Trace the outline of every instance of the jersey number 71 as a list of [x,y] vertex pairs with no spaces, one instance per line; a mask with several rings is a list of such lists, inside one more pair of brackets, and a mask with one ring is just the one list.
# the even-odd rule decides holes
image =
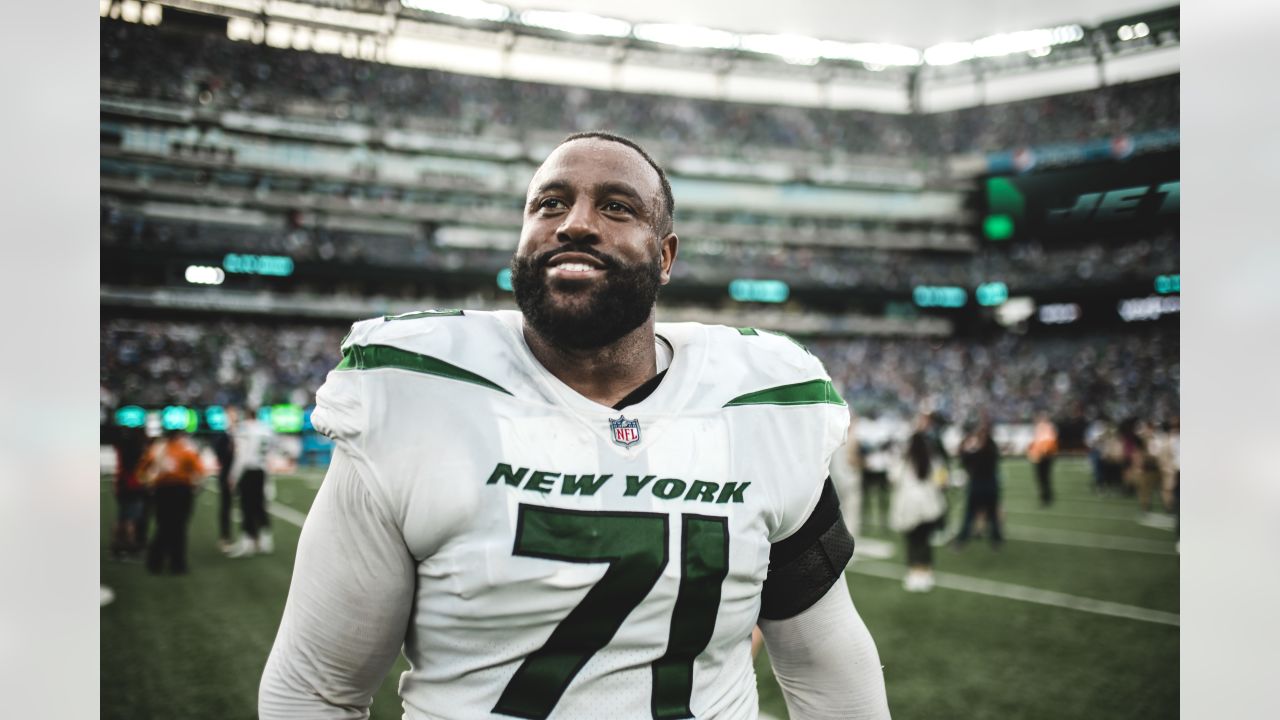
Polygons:
[[[582,666],[611,640],[631,611],[645,599],[668,563],[668,516],[662,513],[578,511],[521,504],[519,509],[513,554],[576,563],[609,563],[606,572],[551,634],[543,646],[526,657],[505,688],[493,712],[534,720],[546,719]],[[670,720],[693,717],[690,707],[694,660],[710,642],[720,600],[721,586],[728,572],[728,535],[726,518],[682,513],[681,577],[665,654],[652,664],[651,712],[655,720]]]

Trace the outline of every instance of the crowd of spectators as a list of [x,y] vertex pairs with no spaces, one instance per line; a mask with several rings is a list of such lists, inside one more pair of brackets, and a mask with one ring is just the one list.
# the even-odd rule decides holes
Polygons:
[[[982,247],[977,252],[897,250],[875,248],[706,242],[682,232],[682,251],[673,276],[678,283],[721,284],[738,277],[766,277],[808,287],[900,292],[922,285],[953,285],[970,288],[999,279],[1012,288],[1032,289],[1089,286],[1117,282],[1147,281],[1159,274],[1178,273],[1179,241],[1176,231],[1171,230],[1120,242],[1103,241],[1069,244],[1022,242],[1009,246]],[[443,247],[433,242],[429,228],[410,236],[350,232],[316,227],[253,228],[146,218],[104,203],[100,222],[103,249],[122,248],[220,255],[227,252],[288,255],[296,261],[420,268],[424,270],[495,272],[508,264],[519,230],[510,230],[511,247],[496,249]]]
[[201,106],[286,115],[313,113],[325,118],[484,137],[522,137],[530,131],[564,132],[568,129],[605,128],[661,144],[672,158],[677,153],[750,156],[768,148],[905,157],[1004,150],[1026,145],[1109,137],[1117,134],[1176,128],[1179,122],[1179,81],[1177,76],[1107,87],[1098,90],[929,115],[899,115],[862,111],[764,105],[604,91],[408,68],[317,53],[273,48],[211,35],[197,36],[104,19],[101,23],[100,63],[103,95],[155,99]]
[[326,373],[338,363],[340,342],[346,328],[305,325],[253,323],[228,321],[192,323],[138,320],[108,320],[101,325],[100,376],[103,409],[129,404],[151,407],[170,405],[261,405],[286,401],[305,406],[314,403],[314,395]]
[[1112,418],[1142,417],[1162,422],[1179,415],[1179,336],[1176,330],[1154,329],[1150,331],[1049,337],[1036,337],[1005,334],[993,339],[899,339],[867,338],[812,341],[807,347],[821,358],[845,399],[861,414],[875,413],[910,418],[922,407],[929,407],[956,421],[977,420],[984,411],[994,422],[1030,422],[1041,409],[1054,417]]
[[[1003,335],[995,339],[914,339],[871,337],[806,341],[809,348],[824,362],[840,392],[859,413],[897,414],[908,419],[925,404],[958,421],[985,411],[997,422],[1029,422],[1041,408],[1058,418],[1082,412],[1084,417],[1144,417],[1159,422],[1179,415],[1179,340],[1177,332],[1157,328],[1126,333],[1049,337]],[[303,406],[313,404],[315,391],[339,359],[339,346],[346,327],[259,323],[243,321],[193,322],[115,319],[102,323],[100,364],[103,412],[127,403],[148,406],[291,402]]]

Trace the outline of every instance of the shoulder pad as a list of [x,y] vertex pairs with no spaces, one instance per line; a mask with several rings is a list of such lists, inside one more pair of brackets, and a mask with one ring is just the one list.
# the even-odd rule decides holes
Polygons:
[[692,325],[703,328],[705,360],[704,377],[715,384],[715,401],[719,407],[765,404],[774,405],[844,404],[820,360],[797,342],[784,334],[750,328],[735,328],[718,325],[697,326],[691,322],[660,326],[657,332],[685,338],[687,348],[694,346],[697,335],[681,326]]

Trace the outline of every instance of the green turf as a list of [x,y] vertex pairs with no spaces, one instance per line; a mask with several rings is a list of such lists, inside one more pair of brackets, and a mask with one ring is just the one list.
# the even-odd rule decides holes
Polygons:
[[[926,595],[903,593],[899,581],[852,572],[847,577],[859,611],[875,637],[884,665],[891,707],[896,718],[1021,718],[1050,720],[1074,718],[1167,718],[1178,716],[1178,628],[942,588]],[[141,565],[110,560],[106,548],[114,504],[104,483],[102,510],[102,581],[117,597],[101,611],[101,701],[103,718],[254,718],[258,683],[286,597],[299,528],[277,517],[272,521],[278,548],[273,556],[230,560],[215,551],[217,494],[205,491],[198,499],[190,534],[190,575],[149,576]],[[1049,509],[1040,509],[1026,461],[1004,463],[1006,526],[1013,531],[1064,533],[1075,538],[1134,540],[1157,551],[1147,553],[1011,540],[998,552],[977,540],[961,552],[937,547],[935,564],[940,572],[993,580],[1173,613],[1178,611],[1178,557],[1173,552],[1173,531],[1139,526],[1136,500],[1093,496],[1083,462],[1060,460],[1055,471],[1058,501]],[[321,478],[315,472],[276,479],[276,502],[305,513]],[[757,661],[762,711],[782,719],[787,713],[764,653]],[[375,698],[373,717],[400,717],[395,680],[406,665],[401,658]],[[902,542],[898,536],[871,528],[866,535],[894,542],[894,562],[902,562]],[[951,527],[958,528],[962,492],[954,494]]]

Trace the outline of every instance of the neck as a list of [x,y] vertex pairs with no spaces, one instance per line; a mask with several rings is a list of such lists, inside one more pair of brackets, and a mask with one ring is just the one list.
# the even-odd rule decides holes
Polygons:
[[552,375],[583,396],[599,404],[611,407],[636,388],[656,375],[656,356],[654,342],[655,313],[651,313],[645,322],[615,342],[601,348],[575,349],[557,346],[542,336],[526,322],[523,327],[523,334],[533,355]]

